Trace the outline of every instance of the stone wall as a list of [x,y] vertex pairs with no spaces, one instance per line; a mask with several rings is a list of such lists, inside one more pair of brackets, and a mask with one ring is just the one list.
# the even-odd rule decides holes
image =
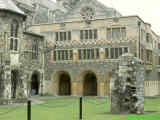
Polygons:
[[136,58],[131,54],[125,54],[120,57],[119,69],[116,70],[116,74],[111,78],[111,112],[114,113],[135,113],[140,114],[144,113],[144,81],[145,77],[144,75],[145,71],[144,66],[141,61]]

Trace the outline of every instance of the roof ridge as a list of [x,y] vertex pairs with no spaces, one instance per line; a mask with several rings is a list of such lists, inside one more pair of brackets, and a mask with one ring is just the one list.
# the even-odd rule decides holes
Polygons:
[[0,10],[6,10],[10,11],[15,12],[17,13],[25,16],[25,14],[21,9],[20,11],[20,7],[19,9],[12,0],[0,0]]

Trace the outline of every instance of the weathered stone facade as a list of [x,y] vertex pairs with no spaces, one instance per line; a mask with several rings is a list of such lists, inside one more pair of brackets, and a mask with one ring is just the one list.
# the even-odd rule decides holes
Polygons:
[[111,112],[114,113],[130,113],[143,114],[144,112],[144,86],[145,72],[145,68],[143,63],[142,65],[142,61],[136,58],[131,54],[125,54],[120,57],[119,65],[119,69],[117,69],[115,74],[112,76],[111,81],[110,87],[111,89]]
[[[30,95],[31,87],[31,81],[32,81],[31,77],[34,73],[35,72],[39,73],[39,83],[43,78],[42,79],[43,72],[43,68],[44,58],[43,60],[44,37],[40,35],[32,33],[26,32],[25,31],[23,25],[24,21],[25,23],[26,16],[20,9],[16,7],[14,3],[10,0],[7,3],[5,0],[1,0],[0,3],[1,3],[0,12],[0,42],[1,46],[0,51],[0,69],[1,72],[0,77],[0,95],[1,103],[6,105],[6,101],[11,104],[10,100],[13,99],[19,99],[26,98]],[[37,52],[38,59],[32,59],[35,50],[33,48],[33,42],[35,39],[38,43],[37,47],[38,53]],[[3,100],[7,100],[3,102],[2,103]]]
[[[5,73],[1,72],[1,78],[6,79],[1,81],[1,90],[5,87],[1,96],[6,99],[11,98],[11,91],[12,88],[10,83],[11,79],[11,72],[20,75],[21,81],[25,81],[17,91],[24,91],[21,93],[17,92],[18,96],[25,95],[22,97],[27,97],[31,94],[41,94],[64,95],[88,95],[109,96],[110,92],[110,78],[119,61],[118,57],[127,52],[133,54],[144,62],[146,67],[145,90],[145,96],[159,95],[160,91],[159,58],[154,54],[154,50],[158,50],[159,36],[152,31],[150,24],[146,23],[138,16],[122,16],[118,11],[113,8],[110,8],[102,4],[96,0],[59,0],[55,3],[49,0],[46,1],[42,0],[28,0],[29,2],[25,4],[24,0],[13,0],[20,9],[25,12],[25,15],[19,14],[15,11],[1,9],[0,20],[0,26],[2,29],[0,30],[4,35],[6,31],[9,37],[5,38],[1,37],[1,40],[6,46],[1,47],[4,58],[1,68],[3,68]],[[18,50],[14,51],[10,51],[10,39],[10,27],[13,19],[19,22],[18,45]],[[33,54],[37,47],[34,46],[36,41],[34,40],[39,40],[38,47],[38,59],[37,54]],[[32,55],[36,55],[36,59],[32,59]],[[24,21],[26,14],[27,16],[26,23]],[[26,28],[32,32],[26,32]],[[45,46],[47,50],[43,50]],[[43,40],[45,36],[45,43]]]

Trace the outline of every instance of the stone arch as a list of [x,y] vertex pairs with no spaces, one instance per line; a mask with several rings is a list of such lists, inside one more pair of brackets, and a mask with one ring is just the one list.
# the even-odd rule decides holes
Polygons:
[[31,90],[31,95],[39,95],[40,91],[40,72],[36,71],[34,71],[31,76],[31,83],[30,84],[31,88],[30,92]]
[[82,72],[81,72],[78,77],[79,80],[81,84],[80,86],[80,90],[79,90],[81,95],[86,96],[97,96],[98,94],[98,75],[92,70],[86,70]]
[[53,81],[53,87],[52,85],[53,90],[55,93],[56,94],[60,96],[67,96],[71,95],[72,91],[72,80],[71,76],[69,72],[64,70],[60,70],[62,71],[58,71],[53,74],[53,79],[54,83]]
[[106,96],[110,96],[110,79],[113,73],[111,72],[107,72],[104,77],[105,85],[105,94]]

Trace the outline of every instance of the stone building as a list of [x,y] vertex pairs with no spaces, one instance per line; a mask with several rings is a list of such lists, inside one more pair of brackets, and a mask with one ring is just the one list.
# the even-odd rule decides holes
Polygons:
[[53,23],[49,23],[33,25],[30,29],[32,31],[44,35],[47,41],[48,47],[54,49],[54,50],[47,54],[45,54],[46,61],[45,62],[45,84],[43,88],[45,92],[56,95],[88,95],[109,96],[109,91],[110,77],[117,65],[118,61],[118,57],[127,52],[134,54],[135,57],[142,59],[146,67],[145,90],[145,96],[154,96],[160,94],[160,84],[159,61],[159,57],[155,53],[158,49],[159,40],[159,36],[151,29],[151,25],[142,20],[139,16],[124,16],[115,9],[107,7],[96,0],[57,0],[58,6],[62,6],[62,11],[59,18],[58,15]]
[[[28,2],[21,0],[7,0],[10,1],[0,0],[0,24],[1,37],[1,41],[5,46],[1,47],[1,56],[6,56],[1,58],[1,76],[1,92],[0,94],[1,98],[12,98],[12,92],[18,96],[20,96],[17,89],[23,89],[24,93],[23,95],[27,97],[31,94],[73,95],[89,95],[108,96],[110,92],[110,78],[117,66],[119,56],[125,53],[132,53],[136,57],[142,59],[146,66],[145,91],[145,96],[154,96],[160,94],[160,85],[159,78],[160,80],[159,67],[160,61],[155,51],[158,51],[159,36],[151,30],[151,25],[145,22],[138,16],[124,16],[115,9],[106,6],[96,0],[57,0],[55,4],[52,0],[27,0]],[[14,40],[18,41],[13,43],[13,46],[17,46],[19,48],[13,50],[9,46]],[[21,81],[18,84],[12,83],[12,78]],[[11,29],[11,26],[15,27],[18,22],[18,29],[16,28]],[[13,35],[10,31],[14,31]],[[14,32],[18,31],[18,35]],[[16,25],[12,25],[13,22]],[[17,85],[21,83],[23,85]]]
[[23,26],[26,19],[26,14],[15,5],[12,0],[0,0],[0,46],[1,44],[0,51],[0,99],[2,99],[0,103],[3,103],[3,99],[8,99],[6,100],[15,99],[26,98],[30,95],[31,91],[35,90],[37,95],[39,91],[40,86],[38,85],[37,87],[37,82],[39,85],[39,80],[43,79],[43,67],[44,59],[43,55],[44,41],[44,37],[41,35],[29,32],[26,32]]

